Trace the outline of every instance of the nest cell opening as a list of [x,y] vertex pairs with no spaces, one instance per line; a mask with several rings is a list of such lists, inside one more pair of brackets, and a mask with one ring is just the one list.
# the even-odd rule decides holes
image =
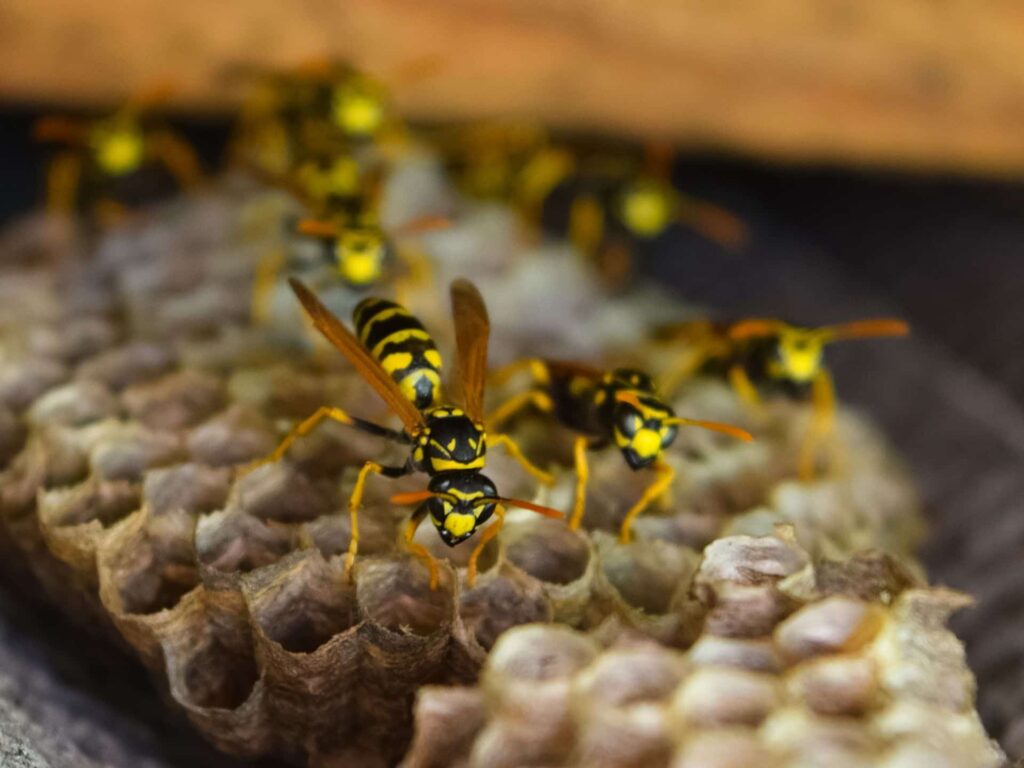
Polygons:
[[251,693],[259,677],[257,666],[252,655],[239,653],[230,649],[214,638],[196,648],[184,666],[183,677],[187,700],[194,705],[205,708],[234,709],[244,703]]
[[586,572],[590,558],[590,550],[583,536],[569,529],[564,521],[544,518],[534,518],[527,521],[507,525],[502,534],[507,559],[527,573],[544,582],[555,584],[569,584],[581,578]]
[[427,567],[420,561],[412,556],[399,559],[381,559],[358,564],[356,572],[357,595],[361,610],[367,618],[393,631],[427,636],[448,626],[454,618],[454,607],[450,584],[442,571],[440,584],[435,590],[430,589]]

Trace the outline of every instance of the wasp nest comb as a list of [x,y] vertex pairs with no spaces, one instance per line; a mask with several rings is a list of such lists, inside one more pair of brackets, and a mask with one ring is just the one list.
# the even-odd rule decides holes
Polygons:
[[945,627],[945,620],[966,598],[950,591],[923,587],[891,560],[879,557],[813,563],[784,529],[781,537],[727,537],[710,544],[692,581],[693,591],[708,611],[701,636],[686,653],[634,638],[605,648],[596,638],[562,627],[534,625],[512,629],[495,644],[476,688],[425,688],[418,699],[416,736],[403,768],[548,766],[710,768],[815,766],[986,768],[1002,765],[1001,752],[989,741],[973,709],[974,683],[957,640]]
[[[130,647],[196,727],[221,749],[248,758],[271,754],[316,765],[383,766],[400,762],[412,737],[414,697],[423,692],[410,766],[441,765],[869,765],[992,766],[994,755],[973,713],[971,684],[956,643],[941,623],[960,598],[923,587],[912,554],[921,522],[915,492],[884,444],[862,420],[843,413],[838,430],[848,451],[842,476],[808,485],[794,481],[796,447],[807,414],[783,404],[769,403],[753,445],[685,429],[668,459],[679,471],[670,507],[639,519],[632,544],[620,544],[612,532],[643,487],[615,453],[595,456],[586,530],[571,532],[562,521],[510,514],[504,531],[483,553],[478,583],[466,584],[467,546],[445,550],[430,530],[421,541],[446,558],[438,590],[429,589],[426,569],[399,543],[406,511],[387,503],[392,492],[422,488],[422,479],[372,483],[366,495],[358,560],[350,581],[342,564],[351,533],[345,507],[359,464],[387,450],[382,441],[330,424],[297,444],[286,460],[239,477],[234,468],[270,452],[288,426],[325,404],[339,404],[362,416],[387,418],[353,371],[312,360],[297,313],[287,322],[254,329],[249,322],[249,289],[259,257],[279,237],[280,221],[254,229],[251,206],[265,203],[259,192],[231,183],[106,236],[87,259],[43,230],[6,241],[3,262],[22,265],[44,250],[63,267],[5,269],[0,280],[0,511],[6,543],[17,547],[55,602]],[[536,266],[481,264],[483,289],[500,281],[540,304],[560,307],[565,281],[545,278],[554,260]],[[747,418],[726,386],[709,383],[692,388],[676,404],[681,411],[742,422]],[[443,236],[448,254],[471,252],[493,229],[490,217],[469,214]],[[509,495],[533,493],[531,479],[496,450],[487,471]],[[500,349],[501,328],[515,327],[517,304],[505,296],[493,312],[498,358],[524,349]],[[565,459],[566,447],[525,421],[520,441]],[[564,467],[541,502],[567,509],[575,480]],[[595,316],[603,299],[575,306],[579,317]],[[436,253],[440,271],[466,263]],[[587,282],[582,270],[568,284]]]

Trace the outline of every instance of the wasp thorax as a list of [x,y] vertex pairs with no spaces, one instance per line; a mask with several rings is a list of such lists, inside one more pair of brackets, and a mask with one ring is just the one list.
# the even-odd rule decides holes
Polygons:
[[424,502],[431,519],[444,543],[453,546],[471,537],[478,527],[492,517],[497,503],[497,490],[492,481],[478,472],[464,471],[442,473],[431,478],[428,489],[437,495]]
[[486,440],[482,425],[472,420],[460,409],[442,407],[430,411],[427,417],[427,428],[419,441],[422,452],[421,464],[424,470],[431,473],[476,469],[484,467],[486,448]]

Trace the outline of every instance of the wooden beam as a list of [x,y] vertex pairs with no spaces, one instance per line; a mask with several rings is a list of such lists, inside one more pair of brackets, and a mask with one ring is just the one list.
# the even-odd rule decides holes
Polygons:
[[676,141],[690,147],[723,148],[762,157],[1011,175],[1024,170],[1024,5],[1014,0],[622,0],[318,0],[290,4],[275,0],[122,0],[6,0],[0,7],[0,98],[82,103],[114,102],[152,81],[177,80],[182,107],[222,108],[240,95],[219,74],[227,63],[242,61],[287,65],[324,53],[344,57],[388,80],[414,59],[435,58],[440,62],[431,77],[395,85],[398,103],[409,116],[445,119],[516,114],[539,117],[554,125]]

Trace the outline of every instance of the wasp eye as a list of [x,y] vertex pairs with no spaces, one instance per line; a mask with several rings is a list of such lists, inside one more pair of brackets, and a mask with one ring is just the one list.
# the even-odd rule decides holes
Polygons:
[[678,428],[674,425],[662,426],[660,430],[661,443],[663,448],[667,447],[673,443],[677,435]]
[[629,436],[635,435],[642,425],[642,419],[635,412],[627,410],[620,415],[617,421],[618,430],[624,435]]

